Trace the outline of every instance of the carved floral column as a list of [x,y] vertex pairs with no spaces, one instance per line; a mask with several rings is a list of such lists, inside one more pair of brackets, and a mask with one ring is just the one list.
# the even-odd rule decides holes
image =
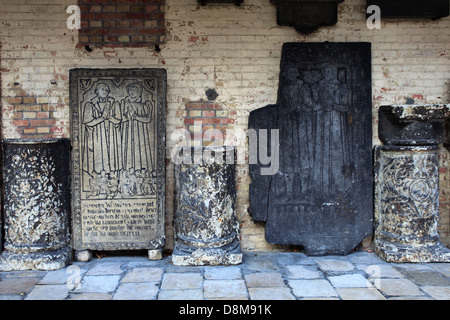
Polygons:
[[176,181],[176,211],[174,219],[176,236],[172,262],[176,265],[230,265],[242,263],[242,255],[238,235],[238,223],[235,212],[236,200],[235,177],[235,150],[231,147],[199,147],[182,149],[183,157],[182,163],[176,165],[175,173]]
[[442,142],[443,125],[444,121],[450,114],[448,105],[401,105],[399,106],[384,106],[380,108],[379,127],[379,134],[381,141],[386,145],[375,148],[375,249],[378,255],[388,262],[450,262],[450,250],[441,244],[438,231],[439,217],[439,151],[438,144]]
[[54,270],[66,267],[72,256],[72,250],[70,246],[70,197],[69,174],[70,145],[67,139],[49,139],[47,140],[5,140],[3,145],[4,151],[4,210],[5,236],[4,251],[0,260],[0,270]]

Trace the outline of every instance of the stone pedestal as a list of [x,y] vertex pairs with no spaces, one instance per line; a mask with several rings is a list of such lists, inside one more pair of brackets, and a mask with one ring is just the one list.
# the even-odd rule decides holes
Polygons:
[[235,212],[236,191],[235,186],[235,148],[213,147],[183,148],[184,162],[177,165],[175,170],[176,182],[176,203],[177,207],[174,220],[176,236],[172,262],[176,265],[230,265],[242,263],[242,255],[238,235],[238,223]]
[[65,267],[72,258],[72,250],[69,245],[70,239],[69,225],[70,221],[70,197],[69,174],[70,145],[67,139],[52,139],[50,140],[5,140],[3,145],[4,151],[4,223],[5,236],[4,251],[1,257],[0,268],[5,271],[16,270],[55,270]]
[[438,231],[439,217],[439,149],[437,144],[442,141],[441,131],[442,122],[448,115],[448,106],[412,106],[389,106],[380,108],[380,137],[383,142],[390,145],[375,147],[375,249],[378,255],[388,262],[450,262],[450,250],[441,244]]

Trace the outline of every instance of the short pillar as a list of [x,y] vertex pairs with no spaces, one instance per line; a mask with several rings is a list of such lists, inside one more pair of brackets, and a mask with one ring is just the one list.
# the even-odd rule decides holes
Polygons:
[[176,211],[174,219],[175,225],[175,243],[172,259],[173,265],[234,265],[242,262],[242,254],[240,248],[238,225],[235,211],[236,201],[235,174],[235,149],[231,147],[199,147],[182,149],[183,159],[176,166],[175,172],[176,184]]
[[405,106],[388,106],[380,108],[380,138],[386,145],[375,148],[375,251],[380,257],[389,262],[450,262],[450,250],[441,244],[438,231],[439,219],[439,149],[437,145],[442,141],[442,126],[449,110],[447,106],[425,106],[407,105]]
[[4,226],[5,234],[4,249],[0,261],[0,269],[5,271],[16,270],[55,270],[65,267],[71,259],[72,251],[69,245],[70,239],[70,198],[69,173],[70,145],[67,139],[5,140],[3,144],[4,152],[3,162],[4,188]]

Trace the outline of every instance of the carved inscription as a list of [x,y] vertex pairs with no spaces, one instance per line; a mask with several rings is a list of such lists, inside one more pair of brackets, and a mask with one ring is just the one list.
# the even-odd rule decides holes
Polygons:
[[74,177],[73,188],[75,213],[74,217],[75,249],[99,249],[110,250],[126,248],[156,249],[162,245],[164,237],[163,225],[164,211],[165,82],[165,69],[123,69],[101,70],[78,69],[71,71],[72,128]]

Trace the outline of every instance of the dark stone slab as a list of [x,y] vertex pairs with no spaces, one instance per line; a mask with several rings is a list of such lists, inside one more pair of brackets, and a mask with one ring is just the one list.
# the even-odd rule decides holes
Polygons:
[[421,18],[438,19],[449,15],[449,0],[429,0],[425,1],[421,0],[367,0],[367,6],[376,5],[380,8],[382,19],[417,18]]
[[250,211],[255,220],[266,220],[266,240],[273,244],[304,245],[307,254],[313,255],[332,254],[346,254],[372,233],[373,208],[372,191],[372,132],[370,43],[288,43],[283,45],[277,108],[270,106],[250,113],[249,128],[258,129],[279,129],[279,170],[275,175],[265,176],[258,171],[262,166],[260,162],[250,165],[252,180],[250,187]]
[[74,250],[110,250],[139,249],[160,250],[164,243],[165,165],[166,70],[162,69],[76,69],[70,71],[70,96],[73,156],[72,160],[73,234]]
[[343,0],[323,0],[319,1],[305,0],[272,0],[270,2],[275,4],[277,8],[277,24],[281,26],[287,26],[294,27],[299,32],[306,34],[313,32],[321,26],[331,26],[337,23],[338,15],[338,3],[343,2]]
[[392,105],[390,106],[381,106],[379,110],[379,137],[382,142],[387,145],[427,145],[440,144],[443,140],[445,119],[450,115],[450,107],[445,105]]
[[[268,216],[268,208],[269,198],[261,195],[269,195],[270,185],[272,179],[272,175],[262,175],[260,165],[250,165],[249,172],[252,181],[250,185],[250,196],[249,198],[251,215],[254,221],[266,221]],[[260,148],[260,139],[258,139],[260,135],[259,129],[267,129],[267,150],[271,150],[271,130],[277,128],[278,114],[278,105],[270,105],[250,112],[248,128],[253,129],[257,139],[254,138],[252,143],[249,143],[249,159],[252,159],[251,164],[258,164],[258,151]]]
[[72,251],[69,245],[70,241],[70,194],[69,175],[70,145],[68,139],[52,139],[22,140],[10,139],[3,142],[4,154],[4,184],[5,250],[1,257],[0,269],[7,270],[53,270],[65,267],[71,259]]

